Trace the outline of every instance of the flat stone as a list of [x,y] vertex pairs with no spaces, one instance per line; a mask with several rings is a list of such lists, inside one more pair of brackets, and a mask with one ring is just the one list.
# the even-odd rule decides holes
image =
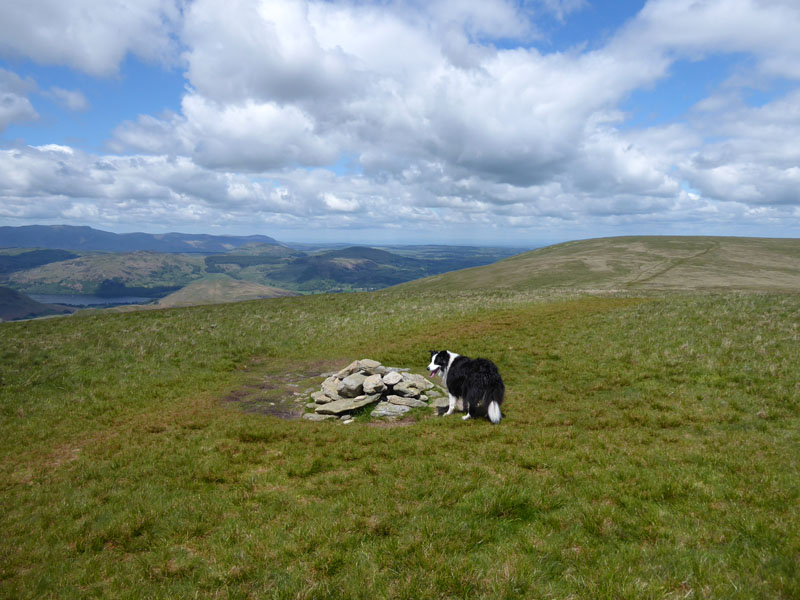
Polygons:
[[334,420],[337,418],[333,415],[326,415],[315,413],[306,413],[301,417],[305,420],[312,421],[323,421]]
[[380,394],[364,395],[351,399],[346,398],[315,407],[316,412],[320,414],[336,415],[340,415],[351,412],[380,400]]
[[418,399],[413,398],[409,398],[396,395],[390,395],[386,397],[387,401],[392,404],[406,406],[410,408],[416,408],[425,407],[429,406],[423,401]]
[[348,366],[336,373],[334,377],[341,380],[354,373],[359,370],[359,361],[355,361],[351,362]]
[[344,398],[353,398],[358,396],[363,393],[363,384],[366,378],[364,374],[358,372],[349,375],[340,381],[337,387],[338,395]]
[[392,418],[401,416],[410,410],[410,407],[386,402],[380,402],[371,413],[373,418]]
[[313,399],[316,404],[325,404],[334,400],[328,396],[320,391],[318,391],[311,394],[312,401]]
[[384,383],[380,374],[374,374],[366,378],[363,383],[363,392],[368,395],[382,392],[386,389],[386,385]]
[[388,386],[392,386],[397,384],[401,382],[403,378],[401,374],[396,371],[391,371],[383,375],[383,383]]
[[377,361],[370,359],[362,359],[357,361],[360,369],[368,370],[377,368],[381,367],[381,363]]

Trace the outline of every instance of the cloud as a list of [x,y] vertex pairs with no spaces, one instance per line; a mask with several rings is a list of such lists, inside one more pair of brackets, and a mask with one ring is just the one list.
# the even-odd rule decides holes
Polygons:
[[0,56],[25,57],[42,64],[65,65],[96,76],[109,76],[115,74],[126,54],[130,52],[146,60],[169,64],[175,61],[178,50],[172,34],[176,23],[180,17],[180,0],[138,0],[134,3],[123,0],[107,0],[99,3],[89,0],[37,0],[28,2],[16,2],[4,8],[0,20]]
[[89,110],[90,105],[83,93],[77,90],[69,90],[54,86],[47,91],[45,95],[56,101],[59,104],[72,111],[83,112]]
[[[86,214],[95,205],[97,219],[122,219],[123,214],[190,224],[210,219],[312,229],[336,226],[426,229],[430,231],[515,228],[532,232],[587,229],[733,224],[742,219],[765,226],[781,216],[795,219],[798,205],[799,125],[800,8],[788,0],[651,0],[601,47],[550,53],[536,47],[538,18],[543,13],[564,21],[586,4],[577,0],[461,2],[341,2],[270,0],[195,0],[180,12],[177,5],[151,0],[138,7],[104,57],[74,48],[65,50],[61,61],[98,75],[114,71],[125,52],[143,53],[143,39],[155,39],[154,59],[175,54],[177,35],[188,85],[179,112],[140,116],[115,128],[107,156],[65,155],[50,149],[14,149],[1,158],[9,177],[3,193],[16,199],[53,197],[58,214]],[[621,106],[635,93],[668,80],[677,61],[700,61],[717,55],[744,56],[744,63],[678,122],[633,127]],[[787,85],[785,94],[770,93],[759,107],[747,103],[747,92],[757,85],[768,90],[777,77]],[[3,42],[41,61],[53,60],[32,40]],[[61,5],[53,9],[81,29],[83,21]],[[336,170],[344,156],[355,166],[345,174]],[[22,199],[9,214],[24,215]],[[95,49],[99,35],[84,42]]]
[[38,120],[38,115],[27,96],[31,92],[36,90],[36,84],[29,78],[24,79],[12,72],[0,68],[0,133],[4,132],[9,125]]

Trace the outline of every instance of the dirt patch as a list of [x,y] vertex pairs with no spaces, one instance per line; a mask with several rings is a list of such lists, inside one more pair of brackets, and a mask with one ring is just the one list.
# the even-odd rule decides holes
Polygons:
[[255,369],[251,369],[251,376],[240,387],[230,391],[223,399],[224,402],[235,403],[244,411],[249,413],[267,415],[289,420],[300,419],[303,414],[311,392],[318,390],[325,377],[321,374],[336,371],[341,367],[342,361],[338,361],[318,361],[302,364],[277,372],[257,373]]

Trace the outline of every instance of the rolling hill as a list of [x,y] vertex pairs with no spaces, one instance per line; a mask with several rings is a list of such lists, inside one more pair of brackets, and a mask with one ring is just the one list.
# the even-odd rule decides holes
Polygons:
[[172,293],[158,301],[157,306],[161,308],[223,303],[258,299],[284,297],[297,295],[296,293],[282,289],[234,279],[226,275],[216,275],[192,283],[177,291]]
[[487,266],[456,271],[414,281],[397,286],[405,290],[470,290],[499,288],[518,289],[560,288],[606,290],[690,290],[697,289],[800,290],[800,239],[711,237],[643,236],[604,238],[569,242],[555,245],[518,255]]

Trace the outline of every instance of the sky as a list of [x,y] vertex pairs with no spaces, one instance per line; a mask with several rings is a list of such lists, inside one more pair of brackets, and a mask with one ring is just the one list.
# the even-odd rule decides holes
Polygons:
[[81,224],[113,232],[263,234],[283,241],[406,244],[422,243],[535,246],[567,240],[622,235],[716,235],[800,237],[800,2],[794,0],[147,0],[4,0],[0,5],[0,225]]

